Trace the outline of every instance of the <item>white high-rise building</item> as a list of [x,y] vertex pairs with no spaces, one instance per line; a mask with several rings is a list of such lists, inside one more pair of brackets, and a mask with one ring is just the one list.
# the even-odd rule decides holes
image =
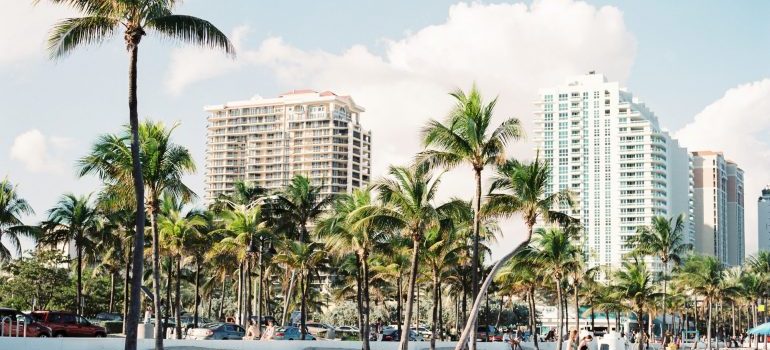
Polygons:
[[[558,208],[579,218],[584,228],[584,246],[589,266],[607,266],[617,269],[631,248],[626,243],[627,237],[635,235],[638,227],[650,224],[653,217],[660,215],[668,217],[683,214],[686,220],[686,239],[692,243],[692,189],[691,162],[688,152],[659,127],[657,118],[647,107],[616,82],[608,82],[603,75],[592,73],[570,79],[562,85],[540,90],[535,113],[535,141],[542,158],[551,165],[552,171],[549,192],[567,189],[573,191],[576,201],[575,208]],[[659,262],[651,259],[652,269],[657,270],[663,269]]]
[[758,216],[757,251],[770,251],[770,186],[763,189],[761,195],[758,199]]
[[205,107],[208,114],[206,165],[206,200],[211,201],[219,195],[231,191],[235,182],[243,180],[273,191],[285,187],[294,176],[300,174],[309,177],[314,185],[321,186],[323,194],[345,193],[369,183],[371,174],[371,132],[362,128],[359,118],[364,108],[356,104],[350,96],[340,96],[328,91],[294,90],[273,98],[258,98]]

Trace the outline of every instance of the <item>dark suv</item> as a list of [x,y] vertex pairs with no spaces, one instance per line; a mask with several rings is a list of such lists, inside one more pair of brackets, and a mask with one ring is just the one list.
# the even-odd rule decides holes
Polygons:
[[[46,337],[50,337],[52,333],[51,329],[37,322],[32,318],[14,309],[6,308],[0,308],[0,335],[7,336]],[[26,323],[26,333],[24,329]]]
[[50,328],[52,336],[57,337],[106,337],[106,331],[103,327],[91,324],[88,320],[81,316],[73,313],[54,311],[35,311],[31,313],[33,319]]

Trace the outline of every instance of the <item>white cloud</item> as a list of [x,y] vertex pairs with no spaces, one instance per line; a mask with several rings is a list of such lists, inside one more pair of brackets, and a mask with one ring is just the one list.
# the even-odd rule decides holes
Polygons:
[[59,156],[62,151],[71,147],[73,141],[70,139],[59,137],[47,137],[37,129],[33,129],[20,134],[15,138],[10,150],[10,157],[24,164],[26,170],[31,172],[38,173],[48,172],[59,174],[64,171],[64,163]]
[[4,65],[23,61],[33,58],[41,58],[46,56],[46,41],[49,29],[60,19],[74,15],[75,11],[63,6],[52,5],[43,0],[37,5],[33,5],[32,1],[18,0],[16,1],[4,1],[0,13],[0,23],[3,23],[3,30],[0,30],[0,62],[0,68]]
[[[598,7],[571,0],[535,0],[532,5],[463,3],[451,6],[445,22],[417,30],[400,39],[385,39],[385,54],[374,54],[363,45],[356,45],[339,54],[298,49],[279,38],[266,39],[258,48],[247,49],[240,42],[246,30],[242,27],[234,35],[239,46],[238,59],[234,62],[220,55],[193,48],[176,48],[169,66],[169,92],[179,94],[192,83],[239,70],[238,74],[247,74],[246,67],[267,67],[273,71],[277,79],[286,89],[311,88],[352,95],[356,102],[367,109],[361,120],[365,127],[373,130],[373,176],[381,175],[389,164],[407,163],[420,148],[419,130],[429,118],[442,119],[453,103],[447,93],[457,88],[469,89],[474,80],[489,99],[499,95],[497,118],[513,116],[520,118],[527,131],[532,131],[532,110],[537,88],[562,83],[567,77],[595,70],[606,74],[610,79],[624,81],[629,73],[635,54],[635,40],[626,28],[620,11],[612,6]],[[447,175],[443,186],[448,195],[473,195],[469,169],[461,169]],[[524,142],[512,147],[512,155],[532,157],[532,144]],[[510,246],[520,235],[508,227],[502,244]]]
[[745,199],[744,201],[746,244],[747,255],[756,252],[757,214],[757,204],[756,200],[764,186],[770,182],[770,110],[770,78],[750,83],[727,90],[722,97],[706,107],[695,116],[694,120],[677,132],[676,137],[691,150],[705,150],[722,151],[725,157],[734,161],[745,171],[744,186]]

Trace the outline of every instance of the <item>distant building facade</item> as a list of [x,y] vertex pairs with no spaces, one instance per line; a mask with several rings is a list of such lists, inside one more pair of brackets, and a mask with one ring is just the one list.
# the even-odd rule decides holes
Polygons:
[[695,250],[701,253],[714,256],[724,263],[730,265],[738,265],[743,262],[745,255],[745,243],[743,177],[743,170],[735,163],[725,159],[721,152],[707,151],[697,151],[692,153],[693,164],[695,215]]
[[276,98],[259,98],[205,107],[208,117],[205,185],[205,200],[211,201],[221,194],[229,193],[237,181],[245,181],[272,190],[284,188],[294,176],[299,174],[309,177],[314,185],[321,186],[323,194],[348,193],[371,182],[371,132],[362,128],[359,115],[364,112],[364,108],[356,104],[350,96],[340,96],[328,91],[295,90],[283,94]]
[[757,251],[770,251],[770,187],[767,187],[762,190],[761,195],[758,199],[758,221],[757,244],[758,242]]

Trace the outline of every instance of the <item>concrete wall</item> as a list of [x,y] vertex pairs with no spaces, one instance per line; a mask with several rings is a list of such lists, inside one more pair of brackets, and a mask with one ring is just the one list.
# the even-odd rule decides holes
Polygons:
[[[334,350],[361,349],[361,343],[352,341],[267,341],[209,340],[202,341],[196,340],[175,340],[165,339],[164,348],[171,350],[202,350],[206,349],[219,350],[319,350],[327,349]],[[0,349],[5,350],[28,349],[63,350],[124,350],[124,339],[118,338],[6,338],[0,338]],[[494,343],[478,343],[478,350],[510,350],[510,344],[499,342]],[[393,350],[397,348],[398,342],[371,342],[371,350]],[[139,339],[138,350],[154,350],[154,339]],[[430,342],[412,342],[409,346],[409,350],[420,350],[429,349]],[[437,349],[453,350],[456,344],[451,342],[437,342]]]

